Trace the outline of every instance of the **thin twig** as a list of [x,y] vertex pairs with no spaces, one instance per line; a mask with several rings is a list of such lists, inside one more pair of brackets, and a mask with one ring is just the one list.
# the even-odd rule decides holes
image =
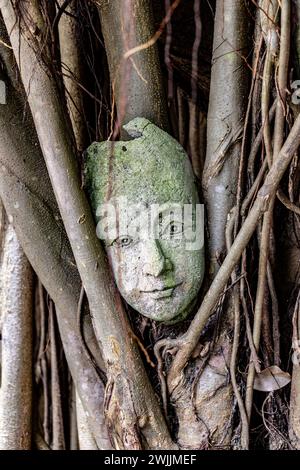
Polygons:
[[279,309],[278,302],[275,285],[272,271],[270,261],[268,261],[267,268],[267,277],[269,290],[271,298],[272,306],[272,318],[273,340],[274,360],[274,364],[280,366],[280,339],[279,316]]
[[[263,138],[264,126],[262,125],[252,145],[248,160],[248,170],[252,176],[253,172],[254,174],[254,170],[255,158],[257,154]],[[269,112],[269,123],[271,122],[275,115],[276,108],[277,104],[277,101],[275,100],[272,105]]]
[[166,15],[163,19],[158,29],[152,37],[147,41],[146,42],[128,50],[124,55],[122,58],[127,59],[133,55],[154,45],[162,34],[164,30],[164,29],[170,20],[172,15],[179,4],[180,4],[181,0],[174,0],[174,1],[170,7]]

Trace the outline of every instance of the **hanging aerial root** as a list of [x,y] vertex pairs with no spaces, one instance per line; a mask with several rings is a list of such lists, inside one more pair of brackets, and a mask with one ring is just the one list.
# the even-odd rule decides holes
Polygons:
[[187,332],[178,339],[169,339],[171,346],[179,349],[175,356],[170,370],[168,379],[170,384],[174,383],[178,380],[178,376],[182,374],[187,362],[196,346],[205,325],[207,321],[212,314],[220,296],[230,277],[233,269],[239,260],[242,254],[254,232],[260,219],[264,212],[268,209],[270,201],[276,193],[279,184],[300,143],[300,115],[295,122],[281,150],[277,159],[273,163],[262,187],[259,191],[255,201],[221,267],[204,298],[201,306],[193,320]]

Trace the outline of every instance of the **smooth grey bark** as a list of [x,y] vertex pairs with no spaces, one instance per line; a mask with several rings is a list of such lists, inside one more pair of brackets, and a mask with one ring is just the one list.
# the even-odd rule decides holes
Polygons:
[[[111,447],[104,422],[103,407],[104,387],[93,366],[87,358],[78,330],[76,315],[81,286],[81,282],[70,246],[60,216],[32,120],[30,112],[26,106],[22,87],[17,79],[17,66],[12,58],[10,49],[0,44],[0,55],[5,66],[5,72],[1,72],[0,79],[4,80],[7,90],[7,105],[0,105],[0,195],[23,248],[31,264],[57,307],[59,328],[67,359],[77,390],[89,415],[89,423],[99,448],[107,449]],[[100,367],[103,365],[89,317],[85,315],[85,337]],[[1,39],[8,42],[2,21],[0,22]]]
[[135,117],[144,117],[165,130],[169,130],[165,94],[160,69],[158,50],[156,44],[134,54],[127,59],[123,59],[124,53],[133,48],[149,41],[155,32],[152,9],[152,2],[148,0],[115,0],[108,2],[102,0],[98,3],[102,29],[109,66],[111,81],[113,88],[114,100],[117,106],[119,120],[122,125],[127,123]]
[[228,213],[236,203],[238,172],[240,160],[242,128],[246,110],[248,95],[247,67],[245,60],[247,53],[249,14],[244,0],[217,0],[216,5],[211,81],[207,125],[207,148],[204,172],[202,181],[205,200],[208,214],[210,270],[213,277],[218,269],[219,262],[226,249],[225,238],[225,229]]
[[0,404],[0,450],[27,450],[31,449],[32,425],[32,382],[33,378],[32,363],[32,342],[33,320],[32,316],[33,302],[33,271],[20,245],[12,225],[8,224],[4,238],[1,264],[0,285],[0,317],[2,342]]
[[63,110],[55,81],[40,59],[35,40],[28,34],[28,28],[23,19],[28,17],[32,28],[39,20],[39,12],[36,5],[24,5],[25,15],[17,19],[13,3],[9,0],[1,0],[0,7],[5,23],[10,35],[10,39],[28,98],[37,132],[54,191],[88,300],[96,334],[99,341],[105,362],[108,378],[106,401],[106,417],[118,446],[134,449],[142,447],[141,434],[150,449],[176,448],[170,437],[166,424],[141,360],[137,345],[132,338],[131,330],[109,271],[108,265],[99,241],[96,236],[95,227],[89,204],[82,190],[71,137],[70,124]]
[[[212,279],[216,274],[226,250],[225,233],[228,214],[236,203],[241,147],[242,126],[246,110],[248,85],[247,76],[247,69],[244,59],[247,53],[249,17],[244,0],[217,0],[215,17],[212,66],[209,105],[207,123],[207,149],[204,170],[202,180],[204,197],[207,209],[209,234],[208,242],[209,266],[209,275]],[[232,345],[227,332],[232,329],[233,319],[233,305],[229,302],[224,313],[221,327],[222,332],[210,355],[208,363],[203,372],[199,382],[198,391],[197,409],[203,423],[203,433],[209,439],[209,433],[213,433],[213,445],[227,446],[230,444],[231,428],[230,421],[232,414],[233,394],[231,385],[227,377],[232,349]],[[214,413],[209,413],[210,409],[214,409]]]
[[[81,152],[87,147],[86,130],[84,120],[83,97],[83,93],[80,87],[83,83],[84,72],[82,52],[80,43],[79,18],[77,17],[78,1],[73,1],[66,9],[66,13],[62,14],[58,26],[59,31],[60,53],[63,76],[69,113],[71,120],[78,151]],[[59,5],[62,9],[64,5],[64,0],[59,0]]]
[[97,450],[97,446],[93,436],[90,431],[86,414],[81,402],[80,398],[78,394],[76,394],[76,408],[77,424],[78,432],[79,450]]
[[49,327],[50,349],[50,357],[51,365],[50,369],[51,397],[52,433],[51,450],[66,450],[66,444],[63,414],[63,398],[61,382],[59,370],[60,368],[60,364],[57,345],[57,335],[55,325],[55,313],[53,305],[52,303],[49,310]]

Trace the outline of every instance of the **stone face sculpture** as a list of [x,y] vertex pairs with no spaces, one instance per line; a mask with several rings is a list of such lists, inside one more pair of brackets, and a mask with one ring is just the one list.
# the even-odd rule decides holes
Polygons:
[[199,203],[193,172],[185,151],[175,139],[144,118],[136,118],[123,127],[134,140],[118,142],[107,141],[92,144],[87,151],[85,171],[86,185],[97,221],[97,234],[103,240],[113,271],[119,291],[128,304],[141,314],[159,322],[174,323],[184,319],[190,312],[202,282],[204,273],[204,252],[203,207]]

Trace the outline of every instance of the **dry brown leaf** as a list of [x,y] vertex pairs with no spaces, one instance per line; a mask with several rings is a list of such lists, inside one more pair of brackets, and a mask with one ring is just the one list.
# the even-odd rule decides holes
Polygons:
[[277,366],[273,365],[265,369],[256,375],[254,382],[254,389],[259,391],[268,392],[274,391],[282,388],[287,385],[291,381],[291,377],[289,373],[283,371]]

